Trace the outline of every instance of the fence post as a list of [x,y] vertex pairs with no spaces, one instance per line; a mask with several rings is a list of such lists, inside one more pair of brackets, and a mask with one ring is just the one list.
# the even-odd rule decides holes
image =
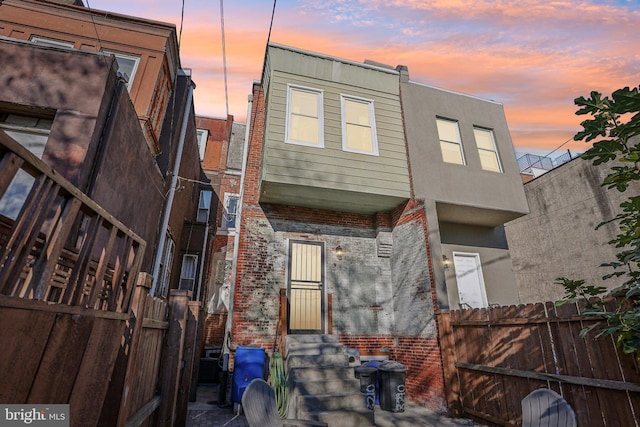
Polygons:
[[457,377],[457,370],[455,364],[455,356],[453,332],[450,321],[450,313],[447,311],[442,311],[438,310],[436,314],[438,330],[440,340],[441,352],[443,364],[445,393],[450,414],[454,416],[459,416],[463,413],[460,401],[460,386]]
[[188,305],[192,292],[187,290],[181,290],[175,289],[170,291],[169,304],[169,328],[166,335],[162,358],[162,365],[160,375],[160,383],[162,400],[159,409],[158,426],[174,427],[176,413],[176,407],[180,382],[180,375],[182,368],[184,345],[189,310]]
[[[184,426],[186,423],[187,413],[195,360],[197,355],[195,350],[197,346],[198,336],[198,328],[200,301],[190,301],[188,304],[188,315],[186,327],[186,334],[184,342],[182,380],[181,378],[178,394],[176,413],[175,426]],[[196,359],[199,361],[199,357]]]
[[124,426],[131,411],[131,394],[135,393],[136,381],[136,375],[132,372],[133,366],[140,342],[144,313],[146,308],[148,292],[151,286],[152,276],[142,272],[137,275],[135,291],[131,305],[131,311],[124,335],[124,342],[121,347],[112,376],[107,397],[103,406],[99,426]]

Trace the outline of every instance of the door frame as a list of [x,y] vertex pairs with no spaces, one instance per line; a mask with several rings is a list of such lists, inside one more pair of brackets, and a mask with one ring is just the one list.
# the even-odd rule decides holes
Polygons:
[[[488,300],[485,283],[483,275],[482,265],[479,253],[475,252],[469,252],[453,251],[452,254],[453,260],[453,264],[455,271],[456,283],[458,294],[458,301],[460,306],[463,302],[460,296],[460,282],[458,279],[458,270],[456,266],[456,256],[463,257],[473,257],[476,262],[476,269],[479,285],[480,296],[482,300],[482,307],[488,307]],[[476,306],[471,308],[477,308]]]
[[[286,274],[287,298],[287,334],[325,334],[327,329],[327,312],[326,281],[326,247],[325,242],[319,241],[313,241],[292,239],[288,239],[287,246],[287,269]],[[299,244],[319,246],[321,249],[320,269],[321,267],[321,280],[319,285],[320,289],[320,329],[315,330],[309,329],[291,329],[290,325],[291,321],[291,301],[292,289],[291,284],[292,262],[292,249],[294,243]]]

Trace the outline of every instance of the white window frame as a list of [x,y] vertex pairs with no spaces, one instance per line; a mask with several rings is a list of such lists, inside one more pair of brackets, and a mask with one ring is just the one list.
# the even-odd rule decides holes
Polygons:
[[[225,193],[224,196],[221,224],[218,230],[218,234],[234,234],[239,226],[237,223],[237,214],[239,207],[240,199],[239,194],[233,193]],[[233,214],[234,218],[234,227],[228,227],[228,217],[229,213],[228,211],[229,203],[232,198],[235,198],[236,200],[235,212]]]
[[31,36],[30,41],[38,45],[46,46],[51,47],[56,47],[70,49],[74,49],[75,45],[74,42],[67,41],[54,39],[49,38],[40,36]]
[[[324,127],[323,94],[322,90],[307,87],[288,84],[287,87],[286,113],[285,122],[285,143],[307,146],[317,148],[324,148]],[[291,97],[293,91],[297,91],[311,93],[317,95],[317,107],[318,117],[316,117],[318,124],[318,143],[314,143],[306,141],[295,140],[290,135],[290,128],[291,116],[293,113],[290,108],[291,106]]]
[[[474,137],[476,140],[476,146],[479,152],[488,152],[492,153],[495,157],[498,167],[498,171],[491,169],[485,168],[482,164],[482,157],[481,160],[481,165],[482,169],[487,171],[499,173],[503,173],[503,169],[497,147],[495,139],[495,135],[493,129],[486,128],[478,126],[474,126],[473,130],[474,132]],[[487,132],[490,136],[492,147],[492,149],[481,148],[477,142],[477,138],[476,131],[483,132]]]
[[[212,195],[212,190],[201,190],[200,192],[198,204],[198,209],[197,213],[196,222],[207,223],[209,219],[210,210]],[[207,202],[203,200],[206,193],[210,194],[209,195],[209,201],[208,205],[204,206]],[[200,214],[206,212],[206,216]]]
[[127,88],[130,92],[140,61],[140,57],[133,55],[110,50],[106,49],[101,52],[112,55],[116,56],[116,60],[119,58],[134,60],[134,64],[131,73],[127,82]]
[[[341,104],[342,147],[343,151],[377,156],[379,155],[375,115],[374,100],[354,96],[341,94],[340,96]],[[365,104],[368,106],[369,127],[371,132],[371,142],[372,150],[360,150],[349,147],[347,137],[347,125],[349,124],[346,120],[346,102],[348,101]],[[353,125],[363,126],[359,124],[355,124]]]
[[161,260],[159,280],[160,280],[159,287],[159,291],[160,295],[166,297],[168,293],[170,286],[171,274],[173,265],[173,261],[175,253],[175,243],[171,237],[167,234],[163,250],[163,255]]
[[[459,123],[457,120],[450,119],[442,117],[436,117],[436,130],[438,134],[439,144],[440,149],[443,162],[449,164],[465,166],[467,164],[464,152],[461,135]],[[453,123],[456,125],[458,141],[452,141],[442,138],[442,136],[437,128],[437,124],[439,121]],[[445,160],[444,155],[442,148],[442,142],[458,145],[461,157],[462,163],[450,162]]]
[[201,162],[204,158],[209,132],[207,129],[196,129],[197,137],[197,142],[199,151],[199,155]]
[[[194,254],[183,254],[179,286],[180,289],[184,289],[194,291],[197,277],[198,269],[198,255]],[[193,277],[185,275],[190,272],[185,272],[186,260],[192,258],[194,267],[193,270]],[[190,283],[190,285],[184,286],[184,283]]]

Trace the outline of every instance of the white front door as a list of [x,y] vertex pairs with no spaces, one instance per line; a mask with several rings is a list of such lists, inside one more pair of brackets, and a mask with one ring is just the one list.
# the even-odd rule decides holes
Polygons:
[[473,308],[479,308],[488,306],[479,254],[475,253],[453,252],[453,258],[459,296],[460,301],[460,305],[466,304]]

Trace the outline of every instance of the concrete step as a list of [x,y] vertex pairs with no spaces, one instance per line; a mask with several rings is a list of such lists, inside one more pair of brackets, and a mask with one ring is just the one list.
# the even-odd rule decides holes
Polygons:
[[286,335],[286,344],[293,343],[339,343],[339,337],[336,335],[322,335],[311,334],[307,335]]
[[365,397],[359,393],[331,394],[307,395],[297,395],[297,418],[306,418],[309,414],[320,411],[330,411],[353,410],[366,409]]
[[289,385],[289,389],[294,392],[299,392],[303,394],[314,395],[330,394],[333,393],[338,394],[343,393],[347,390],[354,393],[359,392],[360,388],[360,381],[357,379],[334,379],[334,380],[306,382],[302,381],[292,381]]
[[288,380],[293,381],[297,380],[302,381],[322,381],[346,379],[350,380],[355,378],[354,369],[353,367],[345,366],[335,366],[331,367],[326,367],[322,369],[319,369],[315,367],[296,367],[288,369]]
[[332,427],[371,427],[375,426],[375,421],[374,412],[366,409],[360,410],[325,411],[320,411],[310,414],[309,419],[325,422]]
[[318,368],[338,366],[348,366],[348,359],[346,355],[342,354],[327,354],[305,355],[291,355],[290,353],[286,360],[286,365],[287,369],[302,367],[314,367]]
[[344,354],[344,346],[338,343],[305,343],[294,342],[287,344],[285,351],[285,357],[288,357],[292,355],[304,355],[327,354]]

